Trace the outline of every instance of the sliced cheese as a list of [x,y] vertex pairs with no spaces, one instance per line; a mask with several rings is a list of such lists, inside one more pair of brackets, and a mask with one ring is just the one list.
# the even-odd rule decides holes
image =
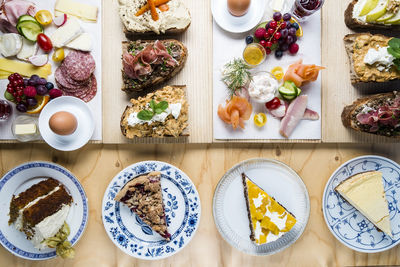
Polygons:
[[18,135],[28,135],[35,134],[37,130],[37,129],[35,124],[16,124],[15,127],[15,134]]
[[33,56],[37,53],[38,47],[37,42],[32,42],[28,40],[25,38],[23,38],[22,44],[22,48],[18,54],[17,53],[17,58],[21,60],[28,60],[29,58],[29,57]]
[[53,33],[50,38],[54,47],[62,47],[73,40],[80,35],[83,31],[79,22],[77,18],[71,17],[71,18],[67,19],[67,21],[64,25],[60,27],[55,31]]
[[3,71],[14,73],[18,72],[20,74],[25,77],[29,77],[33,75],[34,74],[38,75],[40,77],[47,78],[51,73],[51,64],[47,64],[41,67],[36,67],[32,64],[14,60],[12,60],[4,58],[0,58],[0,70]]
[[72,49],[84,51],[89,52],[92,50],[92,39],[90,34],[86,33],[83,33],[67,44],[65,46]]
[[95,6],[82,3],[70,0],[58,0],[55,5],[55,10],[56,15],[59,12],[78,17],[78,18],[89,21],[97,21],[98,8]]

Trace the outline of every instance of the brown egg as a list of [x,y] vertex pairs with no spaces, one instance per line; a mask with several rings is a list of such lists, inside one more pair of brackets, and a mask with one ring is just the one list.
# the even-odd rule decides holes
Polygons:
[[76,117],[72,114],[68,112],[62,111],[58,112],[57,112],[51,116],[49,121],[49,125],[51,129],[55,134],[62,135],[69,135],[75,132],[75,131],[77,127],[77,121]]
[[250,1],[252,0],[227,0],[228,9],[231,14],[235,16],[242,16],[246,14],[250,5]]

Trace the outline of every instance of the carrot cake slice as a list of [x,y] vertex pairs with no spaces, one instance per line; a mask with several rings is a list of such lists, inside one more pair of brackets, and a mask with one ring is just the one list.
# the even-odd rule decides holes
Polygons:
[[[32,242],[35,248],[42,249],[49,247],[57,247],[66,240],[68,235],[64,235],[63,241],[57,239],[60,231],[65,231],[69,229],[65,222],[69,212],[73,200],[71,196],[66,190],[63,184],[52,178],[46,178],[45,180],[33,185],[29,188],[16,196],[14,194],[10,203],[9,220],[9,225],[14,224],[15,228],[24,233],[28,239]],[[64,253],[67,247],[63,246]],[[72,249],[68,246],[67,250]],[[51,246],[50,243],[47,241],[51,241]]]
[[270,196],[263,190],[255,184],[242,172],[242,180],[244,188],[244,196],[245,196],[248,213],[250,230],[251,231],[250,238],[253,242],[259,245],[265,244],[276,240],[286,233],[290,231],[296,223],[296,218],[272,197]]
[[161,176],[161,172],[150,172],[152,173],[135,178],[126,184],[115,197],[115,200],[120,202],[126,205],[141,218],[141,220],[152,228],[156,232],[160,234],[164,239],[170,240],[171,236],[168,231],[166,221],[160,180]]

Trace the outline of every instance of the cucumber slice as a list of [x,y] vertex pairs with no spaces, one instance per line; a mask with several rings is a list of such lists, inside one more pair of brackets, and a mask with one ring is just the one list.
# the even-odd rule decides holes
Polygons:
[[301,92],[301,89],[297,87],[294,83],[294,82],[289,81],[285,81],[285,82],[278,90],[280,94],[284,99],[288,100],[292,100],[298,96]]
[[23,21],[17,24],[17,28],[20,33],[27,39],[33,42],[36,42],[38,34],[43,33],[43,28],[37,21],[25,20],[27,21]]
[[19,17],[18,20],[17,24],[23,21],[33,21],[37,22],[37,20],[33,17],[29,15],[23,15]]

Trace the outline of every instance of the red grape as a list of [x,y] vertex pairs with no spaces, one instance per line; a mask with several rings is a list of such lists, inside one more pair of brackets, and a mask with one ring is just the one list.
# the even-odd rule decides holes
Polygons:
[[274,35],[274,38],[277,40],[279,40],[281,37],[282,36],[280,32],[276,32]]
[[270,52],[272,52],[270,48],[265,48],[266,54],[268,55],[272,53]]
[[299,49],[299,45],[296,43],[292,43],[289,47],[289,51],[291,54],[295,54],[297,53]]
[[271,48],[272,46],[272,42],[271,41],[267,41],[266,43],[266,47]]
[[269,24],[269,28],[275,29],[276,28],[278,24],[277,25],[277,21],[271,21]]
[[285,29],[287,25],[285,21],[280,24],[280,29]]
[[280,21],[282,18],[282,14],[279,12],[275,12],[273,15],[274,22],[275,21]]
[[264,40],[262,40],[259,42],[261,46],[266,47],[266,43],[268,43]]

